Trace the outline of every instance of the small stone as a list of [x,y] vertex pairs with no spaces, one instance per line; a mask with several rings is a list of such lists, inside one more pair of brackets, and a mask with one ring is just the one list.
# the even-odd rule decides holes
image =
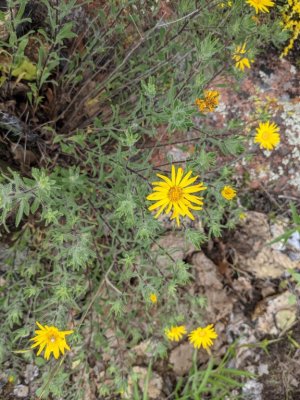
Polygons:
[[244,395],[243,399],[248,400],[263,400],[262,395],[263,388],[263,384],[258,382],[255,380],[248,380],[243,387],[243,395]]
[[132,348],[132,350],[135,354],[137,357],[141,357],[142,359],[151,358],[153,355],[154,350],[157,345],[154,340],[148,339],[139,343],[139,344]]
[[17,385],[14,389],[14,395],[19,398],[24,398],[28,397],[29,393],[29,389],[28,386],[23,385],[19,384],[21,385]]
[[266,375],[270,374],[269,373],[269,368],[268,364],[260,364],[258,367],[258,372],[259,376]]
[[194,351],[192,346],[188,343],[182,343],[171,351],[169,361],[172,366],[174,373],[178,376],[182,376],[188,373],[188,372],[192,366],[193,355]]
[[36,365],[32,365],[30,364],[26,366],[25,373],[24,372],[25,379],[25,383],[27,384],[31,382],[36,378],[38,377],[39,373],[39,369]]

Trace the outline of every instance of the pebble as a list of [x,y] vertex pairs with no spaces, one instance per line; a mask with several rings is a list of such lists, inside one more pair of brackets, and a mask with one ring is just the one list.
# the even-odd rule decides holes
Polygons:
[[29,394],[29,390],[28,386],[20,384],[21,385],[17,385],[14,389],[14,395],[19,398],[27,398]]

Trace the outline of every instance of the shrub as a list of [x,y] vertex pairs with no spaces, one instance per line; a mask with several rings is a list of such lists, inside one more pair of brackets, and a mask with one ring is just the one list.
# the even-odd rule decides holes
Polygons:
[[[265,14],[253,19],[255,12],[244,0],[230,2],[181,0],[164,6],[155,1],[116,1],[82,4],[75,0],[57,1],[43,0],[39,6],[40,19],[30,13],[36,2],[8,0],[8,12],[0,14],[6,32],[1,43],[1,55],[6,57],[1,72],[1,98],[15,101],[13,112],[4,109],[3,114],[15,120],[0,126],[5,132],[4,142],[23,154],[2,173],[0,189],[2,234],[8,235],[10,246],[6,251],[4,279],[0,299],[1,330],[0,355],[2,361],[11,359],[11,369],[18,369],[23,357],[42,366],[43,374],[39,396],[51,393],[56,398],[81,399],[90,356],[100,360],[102,348],[111,355],[108,371],[111,377],[111,388],[101,385],[100,394],[125,392],[127,383],[128,350],[144,338],[154,338],[157,344],[151,356],[154,360],[165,356],[168,347],[163,332],[167,326],[187,324],[198,326],[204,298],[195,299],[183,290],[192,278],[189,264],[175,260],[169,249],[158,243],[166,231],[184,230],[186,240],[198,248],[210,238],[221,235],[224,229],[233,228],[242,211],[234,200],[222,196],[221,191],[230,185],[238,189],[232,179],[234,163],[249,154],[248,143],[254,131],[246,131],[242,120],[233,119],[220,129],[215,128],[210,117],[221,100],[223,83],[216,84],[216,77],[225,73],[237,86],[244,76],[237,64],[242,56],[252,62],[271,43],[278,46],[285,40],[278,21]],[[146,198],[151,192],[151,184],[157,172],[167,176],[171,163],[200,176],[206,187],[203,210],[193,210],[194,221],[184,217],[178,229],[174,221],[169,224],[164,218],[154,219],[148,208],[151,204]],[[46,364],[31,351],[21,353],[12,351],[28,348],[36,320],[44,324],[73,329],[76,333],[69,338],[73,354],[65,360],[71,368],[52,362]],[[180,145],[193,144],[191,157],[180,162],[167,155],[168,162],[156,163],[153,157],[157,148],[178,141],[179,133],[186,134]],[[114,330],[116,346],[111,346],[108,331]],[[16,95],[16,82],[23,82],[22,94]],[[164,255],[164,267],[160,267],[157,259]],[[154,305],[149,297],[154,293],[158,302]],[[271,120],[272,115],[262,115],[262,121]],[[212,98],[206,97],[209,90],[217,92]],[[30,160],[30,152],[38,156]]]

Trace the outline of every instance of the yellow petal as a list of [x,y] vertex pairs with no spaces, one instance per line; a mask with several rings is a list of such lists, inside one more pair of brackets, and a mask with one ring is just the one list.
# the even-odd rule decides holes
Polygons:
[[[192,173],[192,171],[189,171],[184,177],[181,182],[180,185],[180,187],[184,187],[186,184],[186,183],[189,179]],[[197,177],[196,178],[197,180]]]
[[203,205],[203,197],[199,197],[194,195],[186,194],[185,192],[184,197],[184,198],[188,200],[193,203],[201,205]]
[[159,178],[163,179],[169,186],[173,186],[172,182],[169,178],[165,176],[160,174],[156,174]]
[[183,179],[180,185],[181,188],[185,188],[185,187],[190,185],[194,183],[198,178],[198,176],[185,180],[186,178],[186,177]]
[[176,180],[176,172],[175,167],[176,166],[172,165],[171,172],[171,178],[172,184],[174,187]]
[[165,198],[155,203],[148,208],[149,211],[155,210],[157,208],[169,203],[169,199],[165,199]]
[[43,331],[45,331],[45,327],[44,327],[37,321],[36,320],[36,325]]
[[168,183],[159,181],[155,181],[150,183],[154,186],[160,186],[165,188],[169,188],[170,186]]
[[183,189],[183,193],[186,194],[194,193],[197,192],[202,191],[207,189],[208,188],[201,185],[196,185],[194,186],[188,187]]
[[42,343],[37,353],[37,356],[39,356],[42,352],[46,345],[45,341],[43,344]]
[[181,168],[179,168],[177,172],[177,175],[175,183],[176,186],[179,186],[181,180],[183,175],[183,169]]
[[166,198],[167,197],[163,194],[165,193],[156,192],[154,193],[150,193],[152,194],[148,195],[146,199],[149,200],[158,200]]

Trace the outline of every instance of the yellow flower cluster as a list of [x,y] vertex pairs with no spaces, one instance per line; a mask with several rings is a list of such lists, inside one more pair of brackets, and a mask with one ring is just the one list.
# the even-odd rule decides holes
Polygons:
[[[212,324],[203,328],[199,327],[188,334],[189,341],[194,347],[194,348],[198,349],[202,347],[207,351],[213,344],[213,340],[217,338],[218,336],[214,329]],[[173,326],[169,328],[165,329],[165,334],[169,341],[180,341],[187,332],[186,325],[181,325],[179,326]]]
[[281,58],[287,56],[289,52],[293,47],[295,42],[299,36],[300,32],[300,0],[288,0],[287,2],[288,4],[283,8],[282,15],[282,24],[285,30],[289,30],[292,34],[288,44],[284,49],[280,56]]

